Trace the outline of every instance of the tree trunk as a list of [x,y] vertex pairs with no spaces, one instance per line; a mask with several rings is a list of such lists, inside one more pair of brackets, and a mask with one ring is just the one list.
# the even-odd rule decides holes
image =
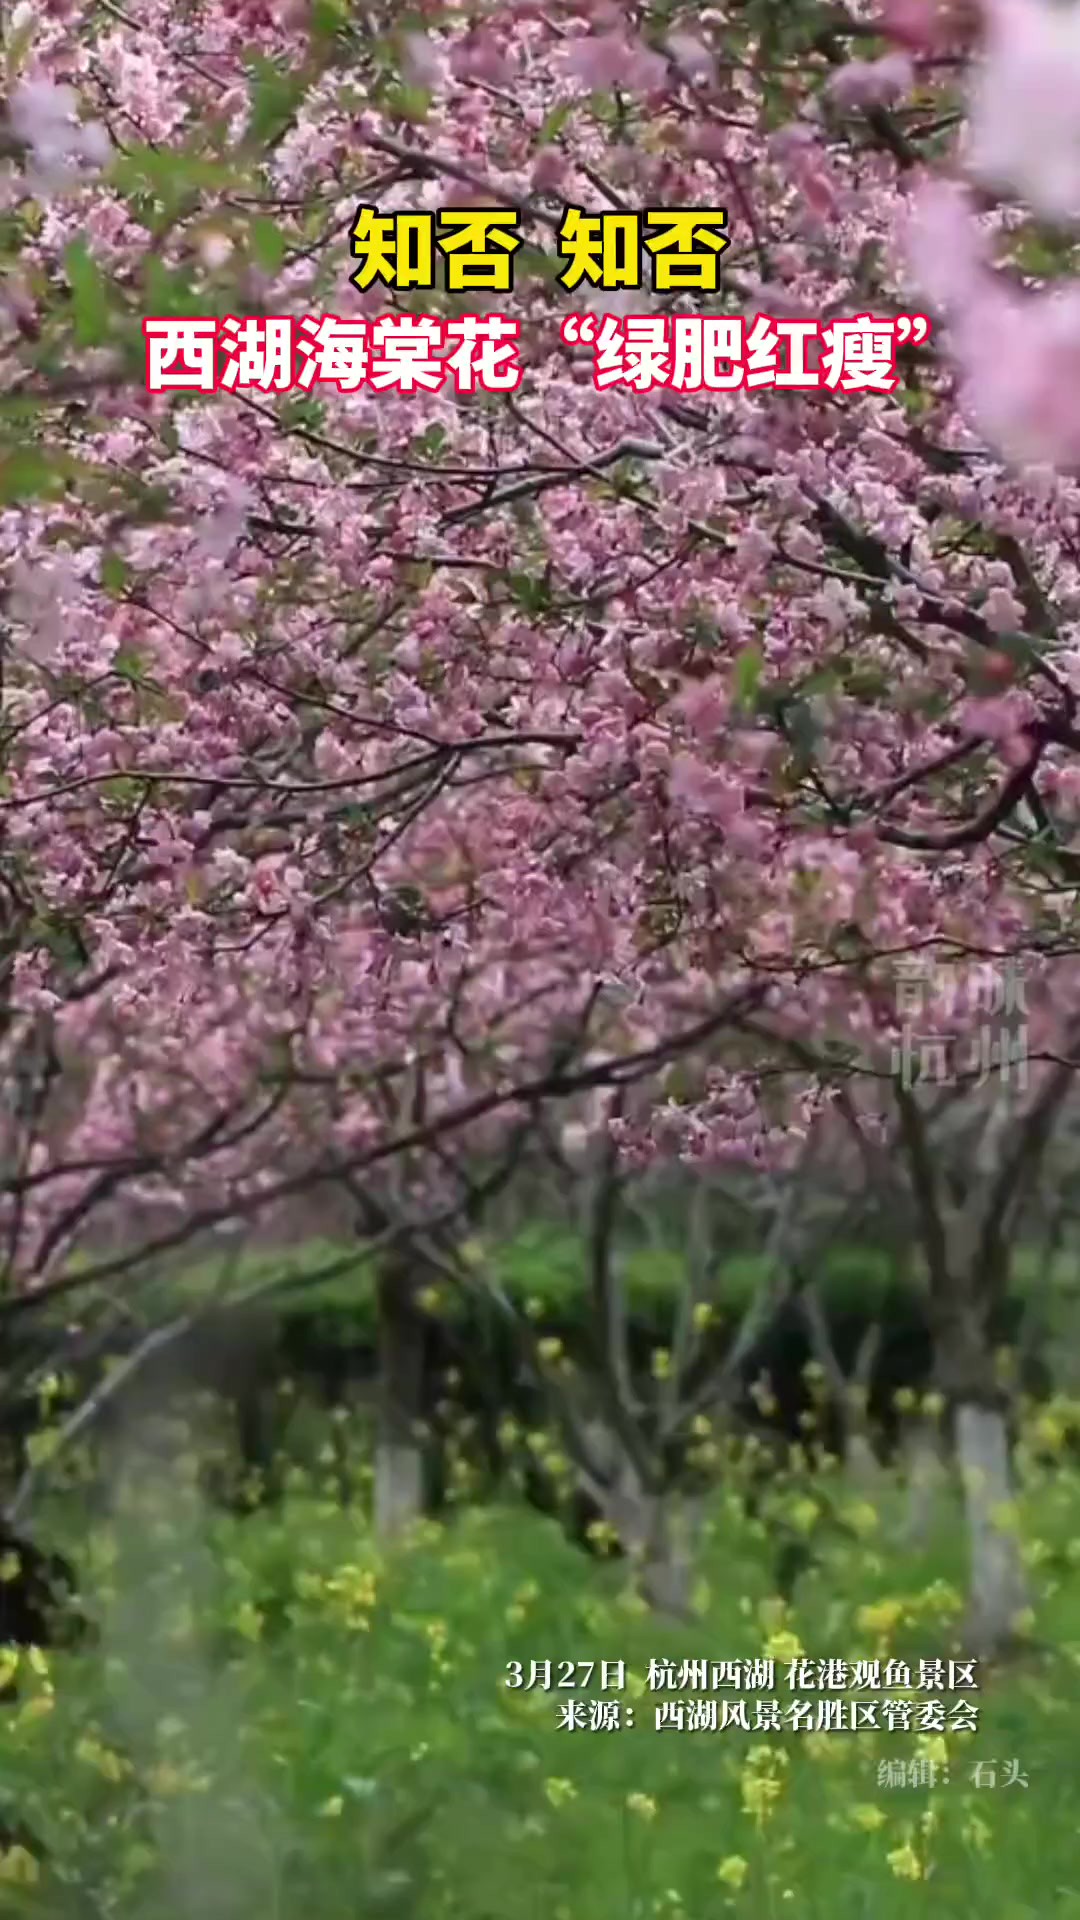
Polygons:
[[970,1574],[968,1640],[973,1652],[984,1659],[1004,1650],[1016,1635],[1018,1617],[1028,1606],[1028,1593],[1016,1531],[1002,1523],[1001,1509],[1012,1503],[1013,1487],[1006,1421],[1002,1409],[975,1403],[960,1404],[956,1411],[956,1448],[963,1484],[970,1553]]
[[248,1497],[257,1505],[270,1504],[277,1496],[279,1489],[275,1463],[275,1432],[273,1414],[267,1395],[259,1382],[243,1386],[238,1394],[235,1404],[238,1449],[244,1466]]
[[867,1431],[860,1426],[850,1427],[846,1434],[844,1444],[844,1469],[847,1477],[864,1498],[873,1499],[880,1494],[884,1473],[881,1463]]
[[694,1578],[694,1550],[701,1517],[700,1502],[688,1502],[672,1488],[655,1491],[647,1487],[618,1437],[603,1422],[593,1421],[587,1431],[593,1456],[605,1467],[609,1482],[601,1487],[589,1478],[588,1491],[602,1503],[606,1520],[615,1530],[634,1568],[637,1590],[653,1611],[689,1619]]
[[937,1424],[924,1417],[911,1422],[905,1430],[902,1441],[907,1487],[906,1512],[901,1532],[904,1544],[916,1548],[925,1544],[931,1531],[939,1501],[945,1487],[947,1471]]
[[652,1610],[686,1620],[690,1617],[694,1575],[692,1515],[674,1492],[651,1494],[638,1486],[633,1489],[625,1486],[610,1500],[610,1522],[616,1527],[635,1569],[635,1581],[640,1594]]
[[414,1305],[412,1276],[403,1263],[392,1261],[380,1268],[377,1284],[377,1354],[379,1371],[374,1494],[374,1522],[377,1537],[385,1542],[394,1539],[424,1512],[425,1452],[422,1429],[425,1326]]
[[988,1310],[971,1281],[966,1286],[955,1283],[938,1323],[936,1361],[940,1385],[952,1410],[955,1452],[961,1478],[968,1543],[968,1641],[972,1651],[985,1660],[1006,1649],[1016,1635],[1016,1616],[1027,1608],[1027,1588],[1017,1533],[1002,1510],[1011,1506],[1014,1492],[1004,1400],[997,1385],[987,1325]]

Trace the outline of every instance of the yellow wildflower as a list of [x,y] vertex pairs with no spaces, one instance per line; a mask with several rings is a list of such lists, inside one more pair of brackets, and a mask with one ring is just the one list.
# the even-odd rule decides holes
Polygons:
[[852,1502],[843,1510],[842,1517],[859,1537],[864,1538],[876,1530],[879,1523],[879,1517],[875,1508],[868,1501]]
[[741,1855],[729,1855],[717,1867],[717,1878],[726,1885],[737,1891],[741,1888],[745,1881],[749,1870],[747,1861]]
[[885,1858],[893,1873],[899,1878],[917,1881],[924,1877],[923,1865],[910,1842],[906,1842],[903,1846],[888,1853]]
[[789,1631],[780,1631],[773,1634],[765,1644],[765,1656],[781,1663],[790,1662],[803,1657],[804,1650],[797,1636]]
[[764,1773],[750,1773],[744,1771],[741,1781],[741,1790],[743,1811],[754,1819],[756,1825],[763,1826],[772,1813],[775,1802],[782,1792],[782,1782],[777,1776]]
[[107,1780],[116,1783],[122,1780],[130,1769],[125,1760],[91,1736],[85,1736],[76,1743],[75,1757],[96,1770]]
[[803,1498],[794,1502],[790,1512],[791,1523],[797,1531],[803,1534],[810,1534],[819,1516],[819,1508],[816,1502],[808,1498]]
[[553,1807],[557,1808],[577,1797],[577,1789],[570,1780],[554,1777],[545,1780],[544,1785],[545,1796]]
[[644,1820],[651,1821],[656,1817],[658,1809],[656,1800],[651,1796],[638,1792],[632,1792],[626,1798],[626,1807]]
[[256,1642],[261,1636],[263,1625],[263,1616],[253,1603],[247,1601],[242,1604],[234,1616],[232,1623],[236,1631],[249,1641]]
[[873,1605],[864,1606],[856,1613],[856,1626],[861,1631],[887,1637],[900,1621],[904,1610],[902,1602],[894,1600],[884,1600]]
[[0,1880],[10,1884],[25,1886],[35,1885],[39,1881],[40,1871],[37,1859],[26,1849],[17,1845],[0,1853]]
[[880,1807],[870,1803],[860,1803],[851,1809],[851,1818],[854,1824],[863,1831],[868,1832],[876,1831],[885,1823],[886,1815]]

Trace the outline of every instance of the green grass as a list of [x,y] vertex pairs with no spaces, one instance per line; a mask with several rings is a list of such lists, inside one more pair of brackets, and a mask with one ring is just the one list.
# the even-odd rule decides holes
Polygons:
[[[37,1869],[18,1852],[1,1860],[0,1913],[65,1920],[114,1915],[146,1920],[634,1920],[654,1914],[689,1920],[890,1920],[915,1913],[993,1920],[1080,1920],[1075,1716],[1080,1699],[1080,1600],[1075,1569],[1080,1487],[1068,1471],[1032,1469],[1022,1517],[1039,1591],[1031,1653],[985,1682],[977,1733],[946,1736],[950,1780],[934,1789],[878,1786],[878,1762],[917,1755],[916,1735],[655,1731],[649,1660],[760,1656],[773,1632],[793,1632],[811,1656],[945,1656],[957,1643],[963,1547],[953,1515],[917,1557],[887,1545],[896,1517],[887,1498],[876,1520],[844,1493],[849,1533],[821,1533],[824,1564],[805,1580],[787,1617],[770,1595],[772,1552],[764,1530],[718,1493],[702,1560],[697,1620],[683,1625],[645,1615],[628,1591],[624,1561],[589,1561],[550,1521],[517,1507],[461,1509],[386,1558],[376,1551],[361,1506],[342,1510],[312,1476],[296,1472],[284,1503],[244,1518],[207,1510],[193,1492],[195,1457],[168,1449],[127,1476],[115,1516],[83,1540],[82,1563],[101,1618],[101,1643],[85,1652],[50,1655],[46,1677],[21,1662],[19,1701],[0,1708],[0,1793],[44,1843]],[[555,1718],[566,1693],[507,1689],[508,1661],[624,1659],[635,1724],[619,1732],[560,1731]],[[789,1488],[790,1514],[814,1536],[813,1481]],[[762,1772],[782,1783],[764,1822],[745,1809]],[[998,1785],[975,1787],[968,1776],[977,1761],[998,1763]],[[1004,1786],[1001,1771],[1013,1758],[1030,1784]],[[776,1697],[790,1699],[786,1666],[778,1663]]]

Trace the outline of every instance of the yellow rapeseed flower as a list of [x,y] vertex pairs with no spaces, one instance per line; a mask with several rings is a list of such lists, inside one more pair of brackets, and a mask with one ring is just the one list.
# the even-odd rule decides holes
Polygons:
[[545,1796],[551,1805],[556,1808],[560,1807],[577,1797],[577,1789],[569,1779],[553,1777],[545,1780],[544,1785]]
[[887,1863],[896,1877],[916,1881],[924,1877],[923,1865],[910,1842],[906,1842],[902,1847],[893,1850],[886,1855]]
[[75,1757],[101,1774],[103,1778],[114,1783],[120,1782],[130,1770],[129,1765],[122,1757],[91,1736],[85,1736],[76,1743]]
[[860,1803],[851,1809],[851,1818],[854,1824],[865,1832],[873,1832],[885,1824],[886,1816],[881,1808],[871,1803]]
[[879,1517],[876,1509],[867,1501],[855,1501],[844,1508],[841,1516],[859,1537],[864,1538],[875,1531],[879,1524]]
[[55,1691],[51,1688],[31,1697],[22,1705],[17,1716],[16,1725],[20,1726],[45,1717],[55,1709]]
[[656,1817],[658,1809],[656,1800],[651,1796],[638,1792],[632,1792],[626,1798],[626,1807],[644,1820],[651,1821]]
[[1050,1412],[1044,1412],[1034,1423],[1032,1431],[1035,1440],[1041,1448],[1053,1452],[1059,1452],[1064,1445],[1068,1432],[1066,1423]]
[[17,1845],[0,1853],[0,1881],[15,1885],[32,1886],[38,1882],[40,1875],[39,1865],[36,1859],[27,1849]]
[[762,1772],[757,1773],[744,1770],[740,1781],[743,1811],[752,1818],[757,1826],[762,1827],[772,1814],[776,1800],[780,1797],[783,1783],[777,1775]]
[[729,1855],[717,1867],[717,1877],[721,1882],[737,1891],[742,1887],[747,1877],[749,1870],[747,1861],[741,1855]]
[[235,1630],[244,1638],[254,1643],[260,1639],[264,1623],[262,1614],[252,1602],[247,1601],[240,1606],[233,1617],[232,1624]]
[[586,1530],[586,1537],[600,1551],[614,1550],[619,1544],[618,1530],[607,1521],[599,1519],[590,1523]]
[[856,1626],[860,1631],[887,1637],[894,1629],[902,1617],[904,1609],[903,1602],[887,1599],[875,1604],[861,1607],[856,1614]]
[[147,1783],[152,1793],[160,1799],[174,1798],[184,1794],[198,1794],[208,1791],[210,1784],[209,1776],[199,1773],[189,1765],[179,1767],[163,1761],[147,1773]]
[[789,1631],[780,1631],[772,1634],[765,1646],[765,1656],[783,1664],[803,1657],[804,1650],[797,1636]]

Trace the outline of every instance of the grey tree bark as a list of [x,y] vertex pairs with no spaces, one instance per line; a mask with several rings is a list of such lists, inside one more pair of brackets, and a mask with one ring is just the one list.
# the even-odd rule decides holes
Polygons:
[[407,1258],[392,1258],[381,1265],[377,1281],[377,1352],[378,1370],[374,1494],[374,1524],[377,1537],[384,1542],[394,1540],[424,1512],[425,1450],[423,1423],[424,1324],[415,1304],[415,1283]]

